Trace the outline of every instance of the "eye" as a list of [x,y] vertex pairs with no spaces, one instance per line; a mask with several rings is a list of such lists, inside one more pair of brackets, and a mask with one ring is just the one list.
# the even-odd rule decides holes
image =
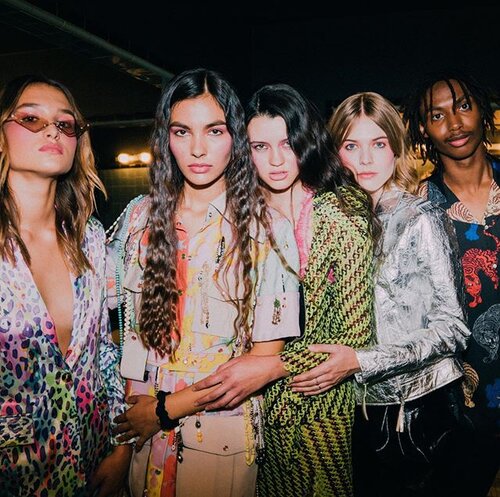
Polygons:
[[267,149],[266,145],[262,143],[252,143],[251,146],[252,150],[259,151],[263,151]]
[[471,105],[467,102],[463,102],[458,108],[463,111],[467,111],[471,109]]
[[63,129],[71,130],[75,128],[75,123],[72,121],[63,120],[61,121],[57,121],[56,124],[58,128]]
[[174,136],[183,137],[187,135],[187,130],[180,128],[174,129],[176,128],[171,128],[170,131]]
[[378,149],[382,149],[386,147],[386,144],[384,142],[380,141],[374,143],[374,147]]
[[38,121],[39,119],[36,115],[32,115],[28,114],[27,115],[23,115],[18,118],[19,120],[20,121],[26,123],[34,123]]
[[356,146],[356,144],[352,143],[348,143],[344,145],[344,149],[348,151],[351,151],[355,150]]
[[285,140],[287,141],[283,142],[283,147],[286,148],[290,149],[292,148],[289,140]]
[[222,130],[217,128],[212,128],[214,129],[209,130],[209,135],[215,136],[219,136],[223,134],[223,132]]
[[431,121],[437,121],[442,119],[443,118],[443,114],[439,112],[434,112],[436,113],[431,113]]

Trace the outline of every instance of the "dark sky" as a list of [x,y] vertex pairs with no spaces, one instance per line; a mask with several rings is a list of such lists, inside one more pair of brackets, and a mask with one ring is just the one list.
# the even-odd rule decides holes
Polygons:
[[[454,2],[423,1],[418,4],[403,0],[398,3],[379,1],[342,0],[314,2],[303,0],[298,8],[282,0],[220,1],[139,0],[133,3],[113,0],[33,0],[28,2],[129,52],[174,74],[185,69],[202,66],[220,71],[235,87],[244,103],[260,85],[276,82],[289,83],[309,97],[326,117],[341,100],[357,91],[376,91],[398,104],[419,77],[425,72],[457,67],[470,72],[500,93],[500,0],[469,2],[466,8]],[[161,89],[117,70],[112,64],[103,65],[80,53],[65,49],[64,44],[51,46],[58,33],[48,30],[48,36],[33,38],[31,30],[14,26],[14,21],[0,8],[0,53],[2,64],[1,81],[9,79],[14,73],[31,72],[35,66],[67,84],[74,93],[85,115],[93,122],[152,118]],[[122,150],[124,141],[132,148],[147,143],[150,127],[103,128],[93,127],[92,136],[101,167],[112,165],[117,151]]]
[[33,2],[174,73],[196,66],[204,66],[219,70],[235,85],[244,101],[259,85],[277,81],[288,82],[307,94],[326,114],[332,105],[354,92],[364,90],[378,91],[397,102],[421,72],[448,67],[460,67],[470,71],[493,86],[500,87],[500,2],[468,2],[467,7],[459,6],[458,2],[412,2],[354,1],[318,2],[303,0],[298,8],[288,2],[272,0],[236,1],[190,1],[144,0],[128,4],[115,1],[89,1],[83,2],[46,0]]

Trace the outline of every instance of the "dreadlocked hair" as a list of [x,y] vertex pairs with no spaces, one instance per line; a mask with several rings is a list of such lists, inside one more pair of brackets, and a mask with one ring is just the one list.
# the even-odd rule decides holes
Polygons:
[[493,133],[495,129],[494,112],[491,103],[498,100],[491,89],[479,83],[473,76],[457,71],[427,75],[422,82],[418,84],[406,98],[403,107],[403,119],[407,127],[410,140],[414,151],[418,153],[424,162],[428,160],[437,167],[442,167],[439,154],[431,139],[422,133],[421,127],[425,127],[427,116],[433,106],[433,88],[439,82],[444,82],[448,87],[452,96],[454,105],[456,105],[456,94],[452,84],[452,80],[458,83],[464,94],[468,104],[472,107],[474,102],[478,107],[482,118],[483,128],[482,142],[489,146],[490,140],[488,133]]
[[224,111],[227,127],[232,139],[232,151],[230,160],[224,172],[226,188],[226,212],[231,221],[233,240],[221,259],[218,283],[223,285],[229,270],[236,275],[236,289],[242,287],[242,298],[232,300],[238,312],[234,324],[235,335],[246,345],[250,343],[255,291],[254,280],[257,268],[259,234],[263,229],[268,235],[271,231],[270,222],[264,198],[258,186],[257,175],[251,162],[249,149],[240,101],[231,86],[216,72],[202,68],[182,72],[167,84],[162,93],[157,109],[151,143],[153,162],[150,172],[150,192],[151,202],[149,220],[150,229],[144,274],[139,322],[144,343],[162,356],[170,355],[172,361],[180,341],[180,331],[177,319],[179,297],[176,281],[176,265],[178,238],[175,227],[176,217],[184,187],[184,178],[169,148],[169,126],[172,107],[178,102],[208,94],[212,96]]

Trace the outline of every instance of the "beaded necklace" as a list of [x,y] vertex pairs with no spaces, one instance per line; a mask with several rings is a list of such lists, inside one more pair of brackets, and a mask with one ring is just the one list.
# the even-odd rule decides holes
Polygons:
[[[123,294],[122,281],[124,274],[125,241],[130,221],[130,214],[135,206],[143,199],[145,195],[140,195],[132,200],[116,220],[106,232],[106,243],[108,243],[113,239],[118,239],[117,258],[115,272],[115,277],[117,304],[117,312],[119,332],[119,355],[121,360],[123,352],[124,337],[130,333],[130,327],[131,319],[135,319],[133,307],[130,297],[125,294],[124,302],[122,299]],[[115,234],[114,232],[119,223],[124,216],[126,216],[119,231]],[[124,310],[121,308],[124,303]]]

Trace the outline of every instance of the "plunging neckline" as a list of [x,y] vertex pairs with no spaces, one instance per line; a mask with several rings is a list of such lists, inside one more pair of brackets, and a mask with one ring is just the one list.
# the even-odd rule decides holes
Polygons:
[[[40,291],[30,268],[22,256],[18,257],[18,258],[24,266],[29,276],[31,284],[35,291],[37,300],[42,310],[44,310],[47,317],[47,321],[51,323],[54,333],[53,332],[54,339],[49,341],[54,344],[61,355],[66,360],[69,354],[73,349],[75,337],[74,332],[77,312],[76,305],[76,283],[79,277],[75,277],[72,272],[68,270],[70,280],[72,296],[72,328],[70,334],[70,338],[67,349],[64,354],[59,345],[59,338],[57,334],[57,330],[55,321],[52,316]],[[48,336],[43,327],[42,326],[42,332]]]

